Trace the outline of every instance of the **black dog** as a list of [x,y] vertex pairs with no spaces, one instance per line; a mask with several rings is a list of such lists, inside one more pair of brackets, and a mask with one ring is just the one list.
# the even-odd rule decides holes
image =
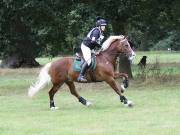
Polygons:
[[146,66],[146,62],[147,56],[143,56],[138,64],[138,66],[142,67],[140,68],[145,68]]

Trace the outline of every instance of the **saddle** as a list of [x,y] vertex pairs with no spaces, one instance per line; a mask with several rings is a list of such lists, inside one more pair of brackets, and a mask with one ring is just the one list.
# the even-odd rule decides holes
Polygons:
[[[83,64],[85,61],[81,53],[76,53],[73,63],[73,71],[78,72],[80,72]],[[96,57],[94,53],[92,53],[91,56],[91,63],[88,70],[95,70],[96,66]]]

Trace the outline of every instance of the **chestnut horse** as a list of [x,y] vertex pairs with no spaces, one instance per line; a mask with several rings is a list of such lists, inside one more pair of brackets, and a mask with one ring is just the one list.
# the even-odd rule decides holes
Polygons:
[[[120,53],[123,53],[130,57],[134,53],[130,46],[127,39],[123,36],[111,36],[103,43],[102,47],[102,51],[98,54],[97,53],[96,60],[97,64],[95,70],[93,71],[96,79],[96,81],[104,81],[112,87],[112,88],[120,97],[121,102],[126,106],[132,106],[132,102],[128,100],[127,99],[122,93],[124,87],[119,88],[115,82],[115,78],[124,77],[127,81],[128,77],[127,74],[121,73],[115,73],[114,70],[115,65],[116,61],[117,58]],[[54,62],[46,64],[41,70],[39,75],[38,80],[35,84],[30,87],[28,93],[29,97],[31,97],[41,89],[44,88],[47,83],[51,81],[53,85],[49,92],[50,104],[50,109],[52,110],[57,109],[54,102],[54,96],[55,94],[61,86],[65,83],[69,87],[71,94],[75,96],[82,104],[88,106],[92,103],[88,101],[79,95],[75,88],[74,82],[77,82],[77,78],[79,74],[79,72],[77,72],[73,71],[73,58],[69,57],[65,57]],[[88,82],[93,82],[91,69],[89,70],[86,75]]]

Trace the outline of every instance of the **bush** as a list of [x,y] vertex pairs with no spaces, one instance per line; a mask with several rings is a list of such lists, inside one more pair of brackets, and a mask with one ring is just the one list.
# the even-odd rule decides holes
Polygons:
[[169,69],[165,71],[163,71],[161,66],[158,60],[157,58],[155,63],[151,65],[146,67],[147,68],[140,68],[140,66],[137,70],[137,73],[135,77],[135,78],[139,79],[142,82],[154,82],[165,83],[173,80],[173,76],[172,74],[173,70],[171,69]]
[[166,49],[171,48],[171,50],[180,50],[180,32],[174,31],[173,32],[169,32],[168,35],[169,36],[161,40],[152,47],[151,50],[168,50]]

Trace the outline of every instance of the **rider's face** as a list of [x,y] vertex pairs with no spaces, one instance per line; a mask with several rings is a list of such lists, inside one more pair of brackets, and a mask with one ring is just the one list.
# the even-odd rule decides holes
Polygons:
[[105,28],[105,26],[100,26],[101,30],[104,31],[105,31],[106,26]]

